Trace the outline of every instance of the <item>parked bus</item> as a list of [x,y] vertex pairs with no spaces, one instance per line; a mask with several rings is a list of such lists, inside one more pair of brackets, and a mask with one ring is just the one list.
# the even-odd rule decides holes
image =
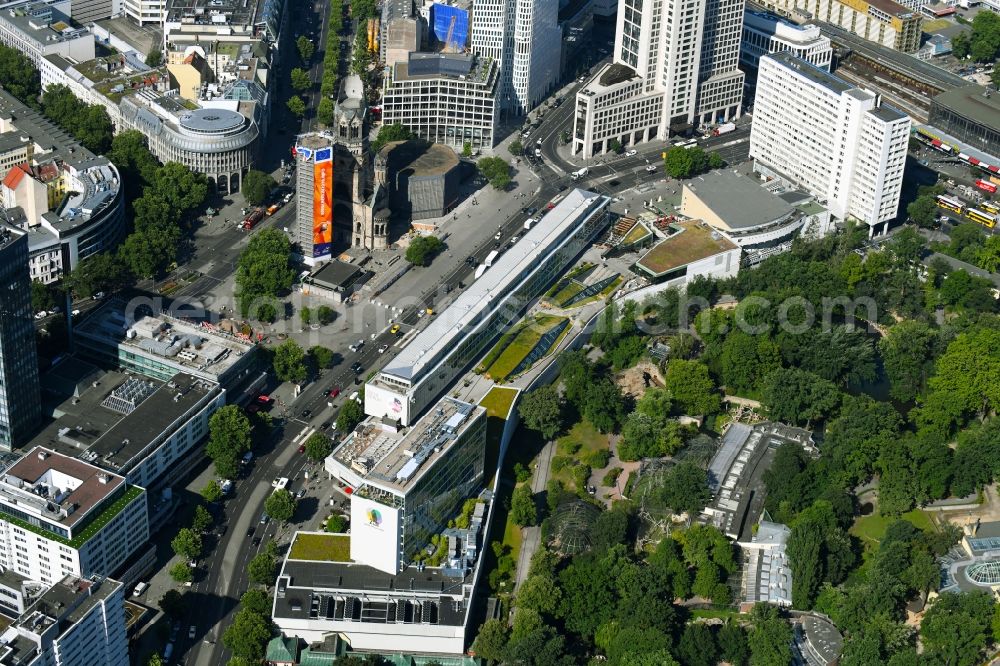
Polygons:
[[936,198],[937,205],[940,207],[954,212],[960,214],[964,211],[964,205],[956,199],[943,195],[938,195]]
[[980,189],[991,194],[997,193],[997,185],[990,182],[979,179],[975,181],[975,186]]
[[995,216],[1000,214],[1000,206],[988,201],[985,201],[979,205],[980,209],[990,214]]
[[966,212],[966,217],[971,220],[984,226],[991,229],[996,225],[996,217],[983,211],[972,208],[969,208]]

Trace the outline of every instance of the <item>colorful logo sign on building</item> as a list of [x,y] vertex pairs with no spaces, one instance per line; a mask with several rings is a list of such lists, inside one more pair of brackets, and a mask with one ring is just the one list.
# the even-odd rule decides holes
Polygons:
[[332,197],[333,183],[333,161],[331,148],[326,148],[315,151],[313,194],[313,258],[330,256],[332,251],[333,207]]
[[369,524],[377,527],[381,525],[382,521],[382,517],[379,511],[375,509],[368,509],[367,516]]

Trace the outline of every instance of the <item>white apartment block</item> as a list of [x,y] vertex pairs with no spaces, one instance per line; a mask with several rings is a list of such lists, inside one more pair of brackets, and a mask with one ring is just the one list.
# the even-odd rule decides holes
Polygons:
[[761,57],[771,53],[787,53],[829,72],[832,59],[832,45],[829,38],[822,35],[818,25],[798,25],[775,14],[747,10],[744,16],[743,31],[740,54],[740,64],[749,75],[755,75]]
[[6,3],[0,13],[0,43],[18,51],[30,59],[33,65],[38,68],[42,56],[54,54],[80,61],[90,60],[95,57],[95,37],[87,28],[69,28],[70,3],[65,0],[52,0],[46,1],[26,0],[22,2]]
[[587,158],[607,151],[612,138],[625,145],[666,138],[670,133],[687,131],[695,124],[729,121],[740,116],[744,74],[737,68],[745,0],[666,0],[662,2],[622,0],[619,7],[612,64],[604,67],[576,96],[576,117],[573,138],[573,152]]
[[870,234],[874,234],[875,226],[893,219],[897,213],[911,120],[900,111],[882,103],[879,95],[856,87],[790,54],[783,53],[761,57],[758,73],[754,120],[750,138],[750,155],[760,173],[783,179],[807,190],[827,205],[833,215],[841,219],[854,218],[870,225]]
[[0,666],[127,666],[129,662],[125,622],[124,587],[122,583],[108,578],[95,577],[88,579],[65,577],[41,594],[18,619],[0,634]]
[[863,38],[902,52],[911,53],[920,48],[922,17],[920,13],[892,0],[759,0],[760,4],[798,21],[816,20],[831,23]]
[[485,0],[477,3],[473,12],[470,39],[472,53],[496,61],[499,65],[500,78],[497,93],[498,107],[518,114],[527,113],[537,105],[554,86],[558,78],[562,38],[558,23],[558,0]]
[[5,471],[0,479],[0,564],[34,580],[50,585],[67,576],[108,575],[119,567],[140,547],[147,543],[149,536],[145,489],[127,484],[123,477],[106,472],[90,464],[36,446]]

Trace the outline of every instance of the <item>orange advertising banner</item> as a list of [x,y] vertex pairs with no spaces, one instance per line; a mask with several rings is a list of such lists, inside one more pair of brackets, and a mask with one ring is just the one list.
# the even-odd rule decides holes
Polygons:
[[314,166],[313,223],[313,257],[330,256],[332,249],[332,172],[333,168],[332,153],[330,149],[317,151]]

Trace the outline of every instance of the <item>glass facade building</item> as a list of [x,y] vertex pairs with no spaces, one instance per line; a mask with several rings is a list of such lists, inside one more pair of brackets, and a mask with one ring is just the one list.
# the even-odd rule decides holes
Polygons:
[[[370,382],[366,391],[365,413],[374,416],[399,418],[404,426],[412,422],[475,361],[485,354],[491,344],[522,316],[532,301],[540,296],[609,223],[608,198],[576,189],[551,211],[513,248],[499,258],[496,263],[449,307],[437,315],[437,320],[422,332]],[[396,400],[405,406],[392,412]]]
[[24,233],[14,228],[0,225],[0,450],[9,451],[29,437],[41,417],[41,403],[34,327],[31,303],[30,277],[28,271],[28,239]]

